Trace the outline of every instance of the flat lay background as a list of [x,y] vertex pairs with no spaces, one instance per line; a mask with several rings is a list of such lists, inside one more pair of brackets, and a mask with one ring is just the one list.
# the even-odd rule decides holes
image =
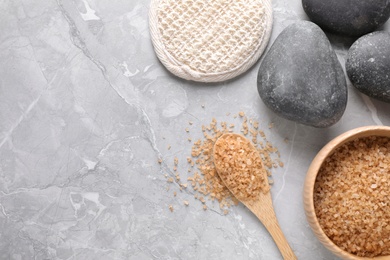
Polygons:
[[[226,82],[209,84],[190,82],[175,77],[164,68],[155,55],[148,30],[148,14],[150,1],[140,0],[1,0],[0,8],[0,259],[281,259],[279,252],[262,224],[242,205],[231,208],[225,217],[217,204],[207,200],[208,210],[204,211],[189,189],[180,192],[177,184],[167,183],[166,175],[171,176],[174,157],[179,159],[179,170],[185,180],[185,162],[192,149],[187,137],[195,139],[203,136],[199,128],[213,119],[239,124],[239,120],[227,115],[243,111],[250,117],[258,120],[269,141],[279,149],[284,166],[272,171],[274,183],[271,190],[276,214],[287,239],[299,259],[337,259],[318,242],[307,224],[302,204],[302,190],[306,172],[314,156],[329,140],[348,130],[365,125],[390,125],[390,104],[373,100],[359,93],[348,83],[348,104],[342,119],[331,128],[317,129],[282,119],[266,108],[257,93],[256,81],[259,62],[244,75]],[[298,20],[308,20],[299,0],[273,0],[274,24],[270,45],[284,28]],[[347,51],[354,40],[328,35],[343,67]],[[380,29],[390,31],[390,22]],[[185,207],[182,200],[188,200],[190,205]],[[163,161],[161,165],[156,162],[160,157]]]

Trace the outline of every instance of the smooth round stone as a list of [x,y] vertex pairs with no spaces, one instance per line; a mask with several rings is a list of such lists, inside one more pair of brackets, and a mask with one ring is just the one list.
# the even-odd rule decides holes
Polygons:
[[361,37],[353,44],[348,52],[346,64],[346,68],[347,74],[352,84],[361,92],[373,98],[390,103],[390,34],[386,32],[375,32]]
[[372,32],[386,22],[390,16],[390,0],[302,0],[303,7],[306,13],[313,22],[317,24],[323,29],[330,32],[351,36],[360,36]]
[[280,34],[264,57],[258,72],[258,91],[263,102],[272,110],[281,117],[303,124],[318,127],[328,127],[336,123],[344,113],[347,101],[347,90],[346,79],[342,67],[325,34],[316,24],[306,21],[301,21],[287,27]]

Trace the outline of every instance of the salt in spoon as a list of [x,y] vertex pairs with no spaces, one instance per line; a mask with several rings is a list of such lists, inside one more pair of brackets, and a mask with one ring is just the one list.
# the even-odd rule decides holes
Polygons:
[[284,259],[288,260],[297,259],[281,230],[276,217],[273,207],[269,184],[267,174],[258,151],[247,138],[239,134],[227,133],[218,138],[214,146],[213,153],[215,166],[218,173],[225,185],[235,197],[247,207],[251,211],[252,211],[263,224],[271,235],[280,251]]

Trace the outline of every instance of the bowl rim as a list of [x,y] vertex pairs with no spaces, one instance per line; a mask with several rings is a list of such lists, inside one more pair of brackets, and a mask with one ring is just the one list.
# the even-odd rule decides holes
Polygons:
[[390,137],[390,126],[365,126],[350,130],[336,137],[325,145],[316,155],[308,169],[304,185],[303,195],[304,209],[307,220],[312,230],[316,236],[325,247],[336,255],[343,259],[352,260],[365,260],[369,259],[378,260],[390,260],[390,256],[380,256],[372,258],[366,257],[360,257],[347,252],[338,247],[324,232],[319,224],[315,213],[313,196],[314,194],[314,186],[317,175],[320,168],[325,159],[335,151],[335,149],[348,142],[358,138],[371,136],[373,135]]

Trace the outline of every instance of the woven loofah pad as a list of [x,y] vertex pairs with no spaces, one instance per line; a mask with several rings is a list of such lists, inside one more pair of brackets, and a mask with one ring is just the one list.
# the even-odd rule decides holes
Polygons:
[[214,82],[227,80],[239,75],[246,71],[257,61],[263,52],[270,38],[272,27],[272,11],[271,0],[152,0],[149,17],[151,37],[157,56],[167,69],[177,76],[189,80],[205,82]]

